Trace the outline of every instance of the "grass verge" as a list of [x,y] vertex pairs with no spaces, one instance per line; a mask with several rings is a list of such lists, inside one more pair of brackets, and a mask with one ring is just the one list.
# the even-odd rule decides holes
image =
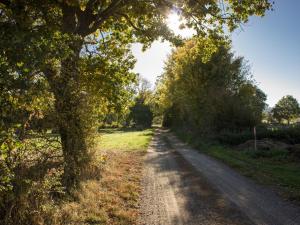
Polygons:
[[80,190],[75,193],[77,200],[73,202],[69,202],[63,205],[62,207],[64,218],[63,224],[72,224],[107,225],[132,225],[136,224],[136,219],[138,214],[138,210],[140,187],[140,181],[142,174],[142,164],[143,154],[140,152],[110,152],[107,157],[107,162],[102,171],[100,180],[94,179],[82,182]]
[[215,146],[217,145],[205,148],[201,148],[201,151],[211,156],[220,160],[239,171],[244,175],[252,178],[262,184],[266,184],[275,187],[275,189],[279,191],[281,195],[291,200],[294,200],[300,203],[300,168],[299,163],[290,161],[288,159],[284,160],[278,160],[272,157],[257,157],[255,153],[247,151],[237,151],[221,146]]
[[223,162],[238,171],[242,174],[253,179],[259,183],[272,187],[285,198],[293,201],[298,204],[300,204],[300,164],[289,156],[288,152],[283,150],[273,150],[265,151],[261,150],[255,151],[246,150],[242,151],[235,150],[231,147],[228,147],[217,144],[202,143],[196,138],[192,138],[180,133],[178,136],[184,141],[186,141],[200,151]]

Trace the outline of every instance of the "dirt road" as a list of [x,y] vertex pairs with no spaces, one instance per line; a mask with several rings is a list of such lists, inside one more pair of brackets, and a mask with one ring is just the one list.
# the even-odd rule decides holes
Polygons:
[[[228,167],[217,161],[197,152],[185,145],[169,133],[159,130],[157,130],[147,154],[146,159],[144,172],[143,189],[141,200],[141,214],[139,220],[139,225],[252,225],[296,225],[300,224],[300,213],[299,209],[283,201],[271,191],[257,185],[246,178],[241,176]],[[172,146],[168,145],[165,141],[167,137]]]

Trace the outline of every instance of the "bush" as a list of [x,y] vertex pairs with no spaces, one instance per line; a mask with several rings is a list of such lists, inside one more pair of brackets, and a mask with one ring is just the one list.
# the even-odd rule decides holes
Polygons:
[[12,129],[8,131],[2,131],[0,137],[0,224],[12,225],[35,224],[47,224],[58,224],[53,222],[57,218],[53,215],[58,213],[58,209],[54,199],[63,193],[63,188],[60,181],[63,169],[61,159],[61,150],[59,145],[54,146],[57,141],[55,138],[43,138],[34,136],[21,140],[15,135],[15,130]]
[[128,124],[132,123],[133,127],[140,128],[142,129],[145,128],[151,127],[153,118],[153,114],[151,110],[149,105],[146,104],[142,98],[137,98],[134,105],[130,108],[130,113],[128,116]]
[[219,136],[218,134],[217,139],[220,143],[224,144],[233,145],[237,145],[246,142],[248,140],[253,139],[253,135],[250,131],[246,131],[246,132],[237,133],[227,132],[222,132]]
[[[284,127],[274,128],[258,127],[257,130],[257,139],[263,139],[265,138],[272,139],[284,142],[288,144],[296,144],[300,143],[300,126],[297,126],[293,127]],[[247,141],[248,140],[254,139],[253,132],[249,130],[238,133],[232,132],[222,132],[217,136],[217,140],[221,143],[223,144],[234,145],[238,145]]]
[[283,127],[278,129],[272,130],[271,129],[268,133],[269,137],[270,138],[283,141],[284,142],[291,144],[296,144],[300,143],[300,126],[297,126],[293,127],[289,127],[285,128]]

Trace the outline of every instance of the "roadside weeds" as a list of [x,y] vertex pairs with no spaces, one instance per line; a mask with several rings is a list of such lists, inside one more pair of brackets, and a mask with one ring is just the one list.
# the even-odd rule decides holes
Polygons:
[[107,162],[101,174],[101,179],[97,180],[89,180],[82,183],[81,190],[74,194],[76,195],[77,201],[67,203],[62,206],[62,211],[65,224],[96,224],[121,225],[136,224],[136,219],[138,215],[138,202],[141,189],[140,185],[141,181],[143,157],[144,153],[140,152],[125,152],[113,151],[108,153],[108,157]]

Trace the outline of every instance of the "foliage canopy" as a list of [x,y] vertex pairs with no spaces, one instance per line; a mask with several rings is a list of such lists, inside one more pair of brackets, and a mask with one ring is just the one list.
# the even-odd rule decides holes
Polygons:
[[[24,94],[17,95],[17,100],[11,100],[10,92],[18,92],[19,88],[14,85],[10,87],[6,79],[15,84],[18,80],[33,81],[33,86],[37,87],[35,80],[41,80],[45,88],[38,87],[37,92],[32,93],[33,98],[41,96],[37,102],[38,108],[42,102],[49,102],[55,117],[55,125],[58,129],[61,138],[64,160],[64,183],[69,191],[77,185],[83,168],[90,160],[89,154],[90,144],[89,138],[95,121],[95,113],[107,110],[108,104],[118,108],[125,102],[128,95],[128,87],[135,79],[135,75],[131,71],[134,61],[129,51],[129,44],[135,42],[143,43],[145,47],[149,46],[153,41],[159,38],[180,44],[181,40],[169,30],[166,24],[166,20],[170,11],[175,11],[185,18],[183,26],[194,28],[199,36],[206,36],[219,39],[223,34],[224,25],[233,30],[242,23],[247,22],[249,16],[254,15],[263,16],[266,10],[271,9],[271,3],[267,0],[227,0],[223,2],[212,0],[148,0],[47,0],[43,1],[37,0],[0,0],[0,62],[1,82],[4,92],[1,97],[0,103],[15,104],[18,109]],[[21,86],[22,94],[28,91]],[[25,102],[30,105],[29,101]]]
[[289,125],[291,119],[297,118],[298,115],[299,117],[300,111],[300,107],[298,102],[293,96],[289,95],[288,95],[281,98],[272,110],[273,116],[278,122],[282,122],[283,120],[287,120]]
[[206,52],[211,40],[207,39],[192,39],[186,42],[184,46],[179,48],[173,52],[166,64],[165,71],[159,83],[157,92],[159,96],[159,104],[164,108],[165,114],[164,124],[168,126],[179,126],[188,128],[201,133],[210,135],[225,129],[236,130],[248,128],[260,123],[263,109],[264,109],[266,97],[264,93],[255,86],[249,75],[248,69],[245,65],[241,57],[236,58],[231,54],[229,44],[216,47],[210,58],[202,57],[207,56]]

